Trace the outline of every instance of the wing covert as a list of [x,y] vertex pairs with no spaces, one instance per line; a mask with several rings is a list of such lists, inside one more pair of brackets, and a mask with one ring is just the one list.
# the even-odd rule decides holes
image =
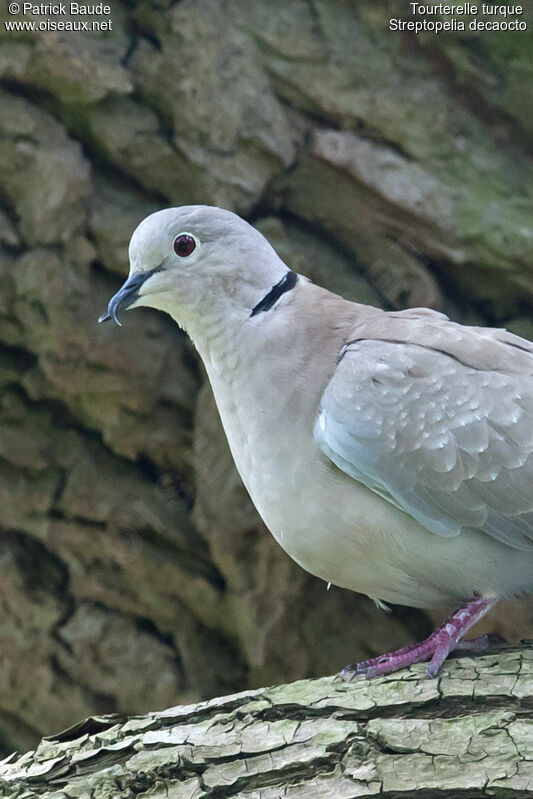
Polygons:
[[[476,528],[515,548],[526,549],[533,547],[533,351],[532,344],[502,331],[460,327],[437,314],[426,319],[411,312],[383,315],[383,339],[371,338],[357,328],[355,337],[343,348],[335,371],[323,395],[314,435],[323,452],[341,469],[417,519],[427,529],[442,536],[455,536],[464,528]],[[493,357],[489,364],[482,340],[488,341]],[[418,328],[421,323],[426,329],[423,339]],[[409,313],[414,323],[406,327]],[[447,349],[440,348],[447,337]]]

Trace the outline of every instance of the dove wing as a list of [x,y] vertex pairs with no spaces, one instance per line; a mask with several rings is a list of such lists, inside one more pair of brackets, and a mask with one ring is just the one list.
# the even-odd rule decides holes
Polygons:
[[358,322],[340,354],[334,373],[323,394],[314,434],[321,449],[336,466],[418,520],[427,530],[442,536],[456,536],[465,528],[475,528],[516,549],[533,549],[533,344],[503,330],[467,327],[450,322],[446,316],[422,308],[396,313],[376,313]]

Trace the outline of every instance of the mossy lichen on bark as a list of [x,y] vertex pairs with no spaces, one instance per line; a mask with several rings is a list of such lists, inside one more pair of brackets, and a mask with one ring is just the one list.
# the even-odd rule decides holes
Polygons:
[[308,799],[351,799],[376,796],[450,799],[461,796],[476,799],[489,796],[527,798],[533,789],[533,718],[533,648],[503,648],[491,654],[448,660],[437,680],[426,680],[423,664],[374,681],[342,682],[338,676],[304,681],[227,696],[201,703],[129,718],[97,716],[64,732],[42,741],[36,751],[0,763],[0,796],[4,799],[112,799],[129,799],[139,795],[146,799]]

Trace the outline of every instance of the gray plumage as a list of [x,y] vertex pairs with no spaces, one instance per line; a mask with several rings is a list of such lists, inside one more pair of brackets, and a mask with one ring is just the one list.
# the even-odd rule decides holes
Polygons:
[[338,467],[417,519],[430,531],[443,536],[455,536],[465,528],[476,528],[512,547],[531,551],[533,541],[533,344],[504,331],[460,326],[449,321],[445,316],[423,308],[395,313],[380,313],[355,325],[341,353],[337,367],[322,397],[315,435],[323,451]]
[[[422,607],[472,600],[419,655],[432,658],[432,675],[466,630],[499,599],[533,590],[533,344],[505,331],[457,325],[435,311],[417,309],[392,313],[346,301],[299,276],[295,278],[260,233],[230,212],[201,205],[160,211],[144,220],[133,235],[130,246],[131,275],[102,318],[115,318],[119,309],[147,305],[168,312],[190,335],[204,362],[237,468],[261,516],[282,547],[303,567],[330,583],[365,593],[376,599]],[[394,654],[383,669],[389,671],[406,662]]]

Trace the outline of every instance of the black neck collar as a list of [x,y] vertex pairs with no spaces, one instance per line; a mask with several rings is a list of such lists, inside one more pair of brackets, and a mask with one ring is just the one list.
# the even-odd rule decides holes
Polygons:
[[263,298],[252,310],[250,316],[252,317],[261,312],[269,311],[272,307],[283,294],[293,289],[296,284],[298,276],[293,271],[289,270],[281,279],[278,283],[274,285],[271,289]]

